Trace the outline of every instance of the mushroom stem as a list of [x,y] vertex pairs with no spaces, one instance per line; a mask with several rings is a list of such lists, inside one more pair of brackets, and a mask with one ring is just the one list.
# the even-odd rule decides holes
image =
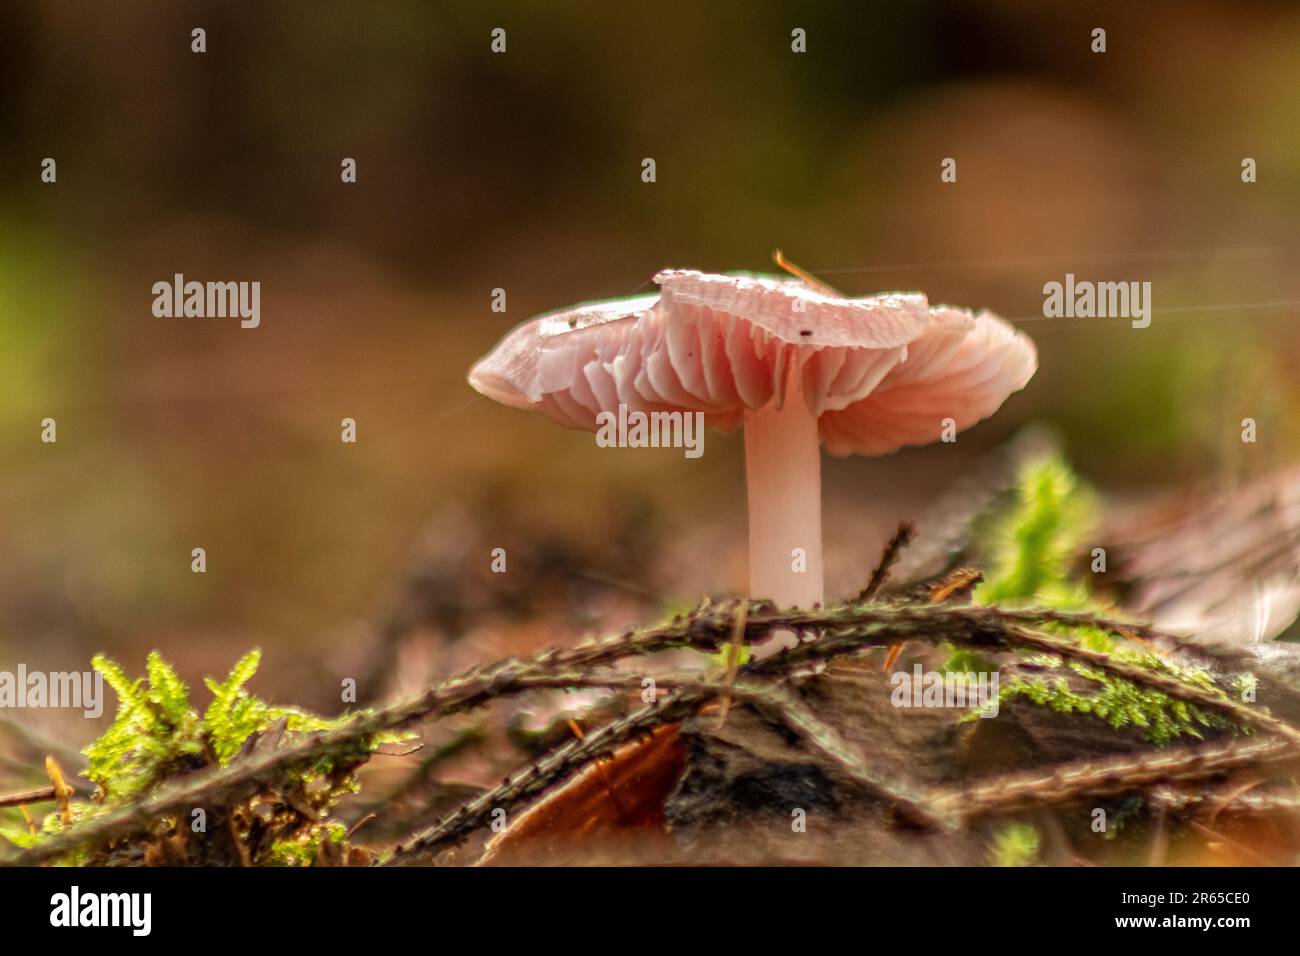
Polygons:
[[769,599],[784,607],[810,607],[824,601],[822,552],[820,446],[817,419],[807,410],[798,375],[792,375],[782,405],[774,401],[755,411],[746,411],[745,430],[749,531],[750,593],[752,598]]

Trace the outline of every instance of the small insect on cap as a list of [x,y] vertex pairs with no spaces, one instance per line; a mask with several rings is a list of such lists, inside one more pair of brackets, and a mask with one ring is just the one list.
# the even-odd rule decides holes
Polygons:
[[992,414],[1011,392],[1024,387],[1037,365],[1032,343],[993,315],[946,308],[928,309],[924,295],[903,293],[851,299],[796,279],[666,269],[655,276],[661,294],[585,304],[537,317],[515,328],[470,371],[469,383],[481,393],[511,407],[536,409],[566,427],[597,431],[597,415],[626,405],[629,411],[700,411],[711,425],[728,432],[743,423],[745,411],[783,402],[792,381],[798,383],[806,409],[818,419],[822,441],[832,454],[883,454],[909,444],[924,444],[938,439],[942,418],[953,418],[961,429]]

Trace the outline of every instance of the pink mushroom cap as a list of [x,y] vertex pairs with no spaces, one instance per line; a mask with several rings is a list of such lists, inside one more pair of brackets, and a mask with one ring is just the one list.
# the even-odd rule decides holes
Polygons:
[[805,406],[818,420],[819,440],[832,455],[880,455],[937,440],[946,417],[962,430],[993,414],[1010,394],[1024,387],[1037,369],[1036,351],[1031,340],[995,315],[944,306],[929,307],[921,294],[889,294],[860,298],[840,297],[794,279],[665,269],[654,277],[660,293],[577,306],[540,316],[517,326],[469,372],[469,383],[482,394],[511,407],[537,410],[567,427],[597,431],[597,415],[626,405],[629,411],[700,411],[710,425],[729,432],[742,424],[746,413],[783,400],[791,376],[797,376]]

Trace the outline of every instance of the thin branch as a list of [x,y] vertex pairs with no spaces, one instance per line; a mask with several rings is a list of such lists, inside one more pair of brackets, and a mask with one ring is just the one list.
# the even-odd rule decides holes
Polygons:
[[[829,758],[864,788],[897,803],[916,823],[947,828],[960,820],[1025,803],[1058,802],[1088,793],[1123,792],[1162,781],[1197,778],[1256,762],[1295,756],[1287,742],[1273,739],[1228,742],[1203,748],[1140,754],[1008,775],[963,791],[933,789],[884,778],[809,709],[773,684],[739,681],[730,691],[781,719],[805,741]],[[494,808],[509,807],[559,781],[590,758],[633,735],[633,731],[666,721],[669,710],[649,708],[595,732],[585,741],[575,741],[449,815],[443,821],[400,848],[392,863],[403,864],[417,855],[425,855],[483,825]],[[598,686],[629,689],[640,686],[640,676],[563,674],[538,678],[532,686]],[[687,692],[674,700],[674,705],[703,701],[708,695],[725,692],[726,684],[684,675],[660,675],[655,682]],[[783,671],[794,664],[798,649],[753,666],[750,671]],[[853,644],[840,638],[837,647],[827,648],[831,656],[850,651]]]
[[[1088,648],[1067,639],[1024,627],[1012,622],[1051,617],[1038,609],[1022,611],[937,605],[933,606],[895,606],[876,610],[858,605],[845,610],[796,612],[783,616],[781,623],[809,629],[826,629],[820,638],[787,651],[785,655],[819,659],[842,653],[845,645],[856,648],[871,640],[872,630],[888,630],[897,635],[904,631],[929,641],[958,640],[969,644],[1031,647],[1071,660],[1086,663],[1119,677],[1225,715],[1238,722],[1277,734],[1300,747],[1300,729],[1285,721],[1222,695]],[[1080,616],[1074,620],[1109,629],[1125,628],[1127,624],[1102,618]],[[758,614],[759,626],[772,626],[771,615]],[[943,627],[944,622],[962,622],[960,628]]]
[[685,693],[664,704],[649,705],[589,733],[584,738],[574,738],[549,753],[537,762],[509,777],[500,785],[470,800],[435,825],[397,846],[385,865],[396,866],[409,865],[460,839],[486,824],[494,809],[515,806],[584,766],[592,759],[660,724],[684,717],[704,700],[705,695]]
[[992,777],[962,788],[946,788],[931,795],[936,808],[960,813],[964,820],[1041,805],[1067,802],[1086,796],[1111,796],[1160,784],[1196,780],[1252,765],[1296,759],[1295,751],[1284,741],[1274,738],[1239,738],[1196,747],[1127,754],[1093,760],[1067,763]]
[[742,654],[748,613],[748,603],[741,601],[736,615],[732,638],[724,651],[726,661],[724,679],[725,689],[721,697],[717,726],[719,730],[724,726],[731,704],[732,695],[730,689],[734,685]]
[[[214,768],[165,783],[139,803],[113,807],[24,852],[6,854],[0,861],[31,865],[55,859],[72,850],[145,830],[160,818],[179,815],[193,807],[242,800],[295,767],[307,766],[325,755],[361,760],[369,755],[368,741],[378,733],[406,729],[418,722],[462,712],[502,697],[542,687],[577,686],[597,679],[589,672],[627,657],[685,646],[716,653],[731,637],[739,612],[707,603],[693,613],[664,624],[586,642],[568,649],[549,649],[529,658],[513,658],[470,670],[435,685],[417,697],[378,711],[362,713],[340,728],[305,736],[294,744],[240,758],[224,768]],[[1281,736],[1287,742],[1265,741],[1262,745],[1288,747],[1300,741],[1300,732],[1285,722],[1231,700],[1027,627],[1023,623],[1055,620],[1058,613],[1037,608],[1016,611],[937,605],[853,605],[823,610],[782,612],[765,603],[748,603],[743,628],[746,640],[760,639],[776,626],[820,634],[815,639],[744,670],[750,700],[761,701],[748,678],[786,674],[799,666],[910,638],[959,641],[977,646],[1032,647],[1088,664]],[[662,707],[607,726],[544,757],[528,778],[543,787],[564,769],[641,728],[664,721]],[[819,727],[804,720],[802,735],[867,785],[925,817],[927,795],[862,771],[861,762]],[[696,691],[684,690],[668,707],[687,707],[718,692],[695,678]],[[1133,624],[1079,616],[1073,622],[1132,632]],[[474,815],[462,807],[455,819],[470,820]],[[420,847],[443,836],[417,838]],[[523,796],[537,791],[531,785],[518,791]],[[792,712],[786,707],[780,711],[787,720]],[[683,677],[678,687],[691,687]]]
[[[677,690],[669,703],[652,705],[564,745],[539,762],[506,779],[503,784],[471,800],[426,831],[399,847],[389,863],[401,865],[418,855],[423,857],[485,824],[494,809],[507,809],[556,783],[594,757],[649,728],[687,715],[707,699],[729,692],[786,723],[791,730],[830,759],[863,788],[895,804],[905,817],[920,825],[950,828],[956,822],[948,813],[935,811],[923,787],[888,777],[871,767],[848,743],[793,696],[771,684],[739,681],[729,688],[726,682],[678,674],[656,675],[656,685]],[[539,677],[534,686],[602,687],[616,689],[641,688],[641,676],[626,674],[602,675],[562,674]]]
[[892,569],[900,557],[902,550],[910,544],[914,536],[914,526],[908,522],[902,522],[886,546],[877,565],[872,574],[868,583],[855,599],[855,603],[868,603],[873,600],[887,579]]
[[1163,786],[1152,789],[1148,798],[1155,804],[1171,811],[1184,811],[1195,810],[1208,804],[1213,806],[1215,817],[1225,813],[1259,816],[1282,812],[1293,813],[1300,811],[1300,792],[1253,791],[1231,794],[1223,799],[1219,794]]
[[5,795],[0,795],[0,808],[16,807],[28,804],[50,801],[56,798],[55,786],[51,785],[31,790]]
[[762,684],[746,682],[736,686],[737,693],[748,698],[757,706],[778,717],[805,742],[828,758],[862,788],[895,804],[906,818],[919,825],[947,830],[956,829],[957,815],[937,805],[932,794],[925,786],[886,776],[872,766],[860,752],[793,695],[769,683]]

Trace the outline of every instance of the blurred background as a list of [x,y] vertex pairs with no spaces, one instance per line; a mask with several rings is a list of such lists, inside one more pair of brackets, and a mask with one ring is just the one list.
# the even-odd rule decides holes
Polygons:
[[[1054,426],[1083,477],[1115,497],[1234,486],[1294,462],[1300,450],[1300,10],[1293,3],[755,3],[227,2],[79,4],[6,0],[0,6],[0,668],[81,669],[101,650],[138,672],[156,647],[194,684],[257,645],[267,653],[254,689],[281,701],[337,712],[340,676],[359,678],[365,703],[484,658],[624,627],[746,584],[742,439],[710,435],[702,459],[656,450],[602,451],[584,434],[479,398],[464,381],[468,367],[518,321],[572,302],[644,291],[660,267],[769,270],[774,247],[847,294],[919,289],[934,301],[994,309],[1032,334],[1042,354],[1039,375],[997,415],[951,444],[825,463],[828,594],[859,589],[898,520],[915,516],[976,458],[1033,420]],[[1081,279],[1152,282],[1155,321],[1142,331],[1119,319],[1044,320],[1042,286],[1070,272]],[[151,284],[173,277],[262,282],[262,325],[153,317]],[[98,731],[80,720],[47,729],[79,747]],[[493,547],[507,549],[509,574],[489,572]],[[1240,443],[1240,420],[1257,419],[1259,443]],[[341,418],[358,421],[357,444],[340,442]],[[507,30],[507,54],[489,52],[492,28]],[[190,573],[193,547],[207,549],[207,574]],[[39,441],[44,417],[57,419],[58,444]],[[958,159],[958,182],[940,183],[943,158]],[[357,159],[358,182],[340,182],[342,158]],[[57,184],[40,182],[43,158],[57,159]],[[207,30],[207,53],[190,52],[192,28]],[[1257,160],[1258,183],[1241,182],[1242,158]],[[489,310],[495,287],[507,289],[508,313]],[[807,53],[791,52],[793,28],[807,30]],[[1091,52],[1093,27],[1107,30],[1107,52]],[[657,182],[641,182],[642,158],[656,159]]]

